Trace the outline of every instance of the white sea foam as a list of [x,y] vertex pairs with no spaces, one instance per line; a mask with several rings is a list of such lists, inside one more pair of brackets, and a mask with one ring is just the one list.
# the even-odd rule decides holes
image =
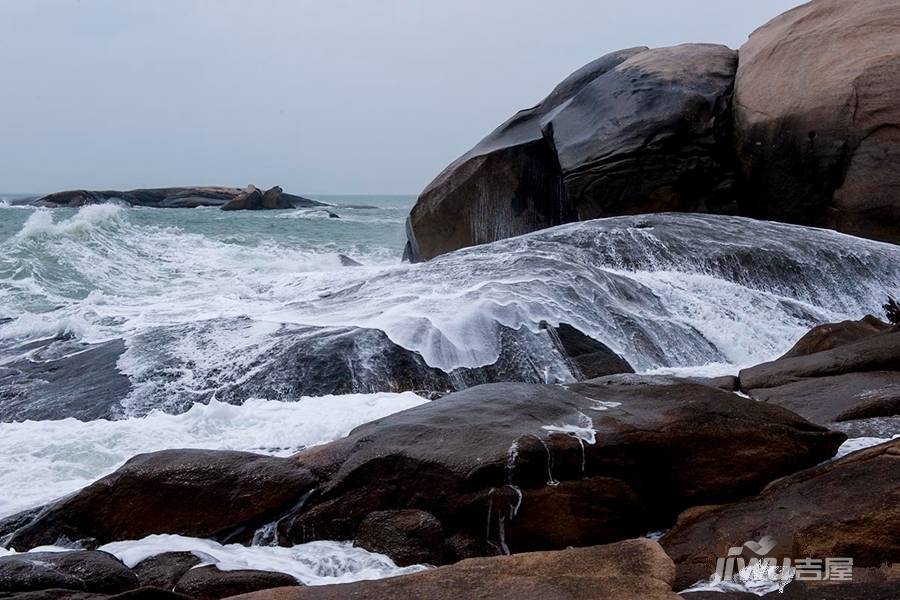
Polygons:
[[[355,547],[350,542],[316,541],[288,547],[268,546],[246,546],[235,544],[222,545],[214,541],[177,535],[149,535],[141,540],[120,541],[107,544],[98,548],[115,556],[130,568],[151,557],[168,552],[191,552],[203,561],[196,566],[214,565],[222,571],[242,570],[246,569],[285,573],[292,576],[304,585],[327,585],[397,576],[427,570],[426,564],[399,567],[387,556]],[[42,546],[28,550],[32,552],[66,552],[72,549],[53,546]],[[21,554],[15,550],[0,547],[0,557]]]
[[42,504],[74,491],[111,472],[133,455],[170,448],[199,448],[240,450],[277,455],[289,455],[303,447],[324,443],[344,436],[353,428],[363,423],[427,402],[422,398],[410,392],[400,394],[364,394],[307,398],[291,403],[251,399],[240,407],[213,401],[208,405],[198,404],[182,415],[171,415],[155,412],[144,417],[115,421],[102,420],[83,422],[73,419],[0,424],[0,479],[3,489],[0,499],[0,517]]
[[267,546],[256,546],[248,547],[236,544],[222,545],[213,541],[174,535],[151,535],[141,540],[115,542],[99,548],[116,556],[128,566],[133,567],[146,558],[167,552],[192,552],[202,560],[204,565],[214,565],[222,571],[247,569],[279,572],[291,575],[305,585],[324,585],[395,576],[425,570],[424,564],[400,568],[386,556],[355,547],[350,542],[317,541],[289,547]]
[[841,458],[851,453],[868,448],[900,438],[900,434],[887,438],[873,437],[848,438],[839,448],[834,458],[835,459]]

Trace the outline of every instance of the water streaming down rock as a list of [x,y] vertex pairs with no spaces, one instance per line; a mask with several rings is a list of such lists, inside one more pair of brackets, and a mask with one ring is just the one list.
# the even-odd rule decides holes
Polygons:
[[[94,205],[61,222],[36,212],[20,232],[3,241],[0,294],[10,310],[9,321],[0,324],[0,350],[4,363],[13,360],[11,348],[33,339],[67,333],[78,343],[123,339],[125,349],[115,367],[130,379],[128,393],[112,400],[120,415],[140,415],[156,407],[177,413],[214,397],[237,403],[254,396],[293,401],[301,395],[415,389],[446,391],[488,381],[573,382],[572,364],[541,324],[568,324],[624,357],[638,371],[721,365],[726,372],[782,354],[810,326],[879,311],[883,298],[900,290],[900,248],[820,230],[720,216],[671,214],[613,218],[566,225],[442,256],[428,263],[411,265],[371,258],[364,267],[342,268],[338,253],[323,255],[270,243],[259,246],[236,245],[223,235],[205,235],[145,224],[148,210]],[[320,373],[302,371],[305,363],[329,366]],[[235,284],[226,290],[221,283],[225,273]]]

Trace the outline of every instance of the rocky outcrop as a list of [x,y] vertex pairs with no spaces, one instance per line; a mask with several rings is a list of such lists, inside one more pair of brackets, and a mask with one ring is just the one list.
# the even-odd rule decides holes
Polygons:
[[847,457],[781,479],[771,484],[757,496],[729,505],[700,507],[688,510],[680,516],[675,527],[662,538],[661,543],[677,565],[676,589],[682,589],[700,580],[708,579],[716,569],[716,558],[726,556],[728,549],[769,535],[777,545],[765,555],[780,558],[800,558],[853,557],[854,569],[875,567],[900,562],[900,439],[852,454]]
[[435,600],[454,600],[473,598],[481,600],[590,600],[604,599],[629,600],[680,600],[671,587],[674,571],[671,561],[656,543],[645,539],[635,539],[605,546],[571,549],[555,552],[528,553],[511,556],[471,559],[450,566],[388,579],[339,585],[282,588],[242,596],[239,600],[344,600],[348,599],[389,600],[408,598]]
[[9,548],[27,549],[46,544],[72,543],[91,544],[142,538],[151,534],[173,533],[228,541],[232,536],[249,535],[268,518],[293,506],[314,481],[309,472],[289,459],[263,456],[242,452],[194,450],[167,450],[134,457],[114,473],[47,508],[31,522],[17,530],[8,541]]
[[42,552],[26,553],[0,557],[0,592],[24,592],[49,589],[61,589],[75,591],[113,594],[137,588],[139,584],[135,576],[128,568],[112,555],[97,551],[75,551],[71,552]]
[[900,89],[900,4],[892,0],[865,0],[850,3],[839,0],[815,0],[787,12],[755,31],[741,48],[735,87],[736,144],[745,182],[741,211],[749,216],[830,228],[860,236],[900,243],[900,105],[895,101]]
[[862,320],[823,325],[810,331],[784,356],[774,361],[743,370],[739,376],[742,390],[755,399],[785,407],[816,423],[825,424],[900,415],[900,330],[869,316]]
[[146,558],[134,566],[132,570],[142,586],[154,587],[163,589],[172,590],[186,573],[201,563],[201,559],[191,552],[169,552]]
[[[276,186],[263,193],[254,186],[251,185],[238,195],[223,205],[220,209],[225,211],[242,210],[259,210],[288,209],[297,207],[297,205],[290,195],[284,194],[281,187]],[[310,206],[321,206],[324,204],[311,201]]]
[[[73,190],[54,193],[34,200],[33,204],[48,207],[78,207],[86,205],[113,202],[136,206],[160,208],[194,208],[203,206],[222,207],[251,190],[238,188],[220,187],[177,187],[165,188],[138,189],[127,191],[103,191]],[[326,206],[322,203],[291,194],[282,193],[280,188],[276,186],[268,191],[269,196],[268,203],[275,204],[277,208],[302,208],[320,206]],[[260,200],[261,208],[269,208],[264,205],[262,194]]]
[[850,234],[898,243],[900,234],[900,109],[894,99],[900,90],[900,9],[894,0],[815,0],[788,12],[755,31],[739,52],[712,44],[689,44],[668,48],[637,48],[609,54],[572,75],[538,106],[520,112],[443,171],[421,194],[407,221],[407,258],[424,261],[446,252],[572,221],[619,215],[669,211],[724,213],[835,229]]
[[[347,438],[300,453],[296,459],[321,479],[314,495],[300,509],[279,520],[279,540],[293,544],[314,539],[354,539],[365,519],[375,511],[409,509],[427,511],[441,522],[444,533],[444,561],[495,553],[554,549],[614,541],[668,526],[682,507],[737,498],[757,490],[776,477],[816,463],[832,454],[845,436],[817,427],[780,408],[759,404],[710,387],[674,380],[649,382],[637,376],[622,376],[562,387],[500,383],[476,387],[357,428]],[[739,472],[722,466],[719,456],[740,454],[744,466]]]

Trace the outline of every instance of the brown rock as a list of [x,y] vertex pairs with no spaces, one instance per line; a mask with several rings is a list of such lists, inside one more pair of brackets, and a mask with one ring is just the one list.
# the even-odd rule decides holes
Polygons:
[[7,546],[23,550],[64,540],[94,538],[102,543],[119,540],[140,539],[148,535],[167,533],[226,540],[234,536],[249,535],[270,516],[293,505],[315,483],[310,473],[290,459],[264,456],[244,452],[193,450],[169,450],[136,456],[115,472],[50,507],[29,524],[15,531]]
[[114,594],[138,587],[138,580],[128,568],[112,555],[105,552],[95,551],[73,551],[69,552],[39,552],[18,554],[0,557],[0,592],[24,592],[49,589],[63,589],[73,591]]
[[242,210],[257,210],[262,208],[263,196],[261,192],[254,186],[250,185],[241,193],[236,196],[231,200],[221,206],[221,210],[227,211]]
[[528,553],[511,556],[471,559],[449,566],[394,578],[337,585],[284,588],[241,596],[240,600],[393,600],[400,598],[412,598],[424,600],[458,600],[462,599],[497,600],[614,600],[680,600],[670,589],[674,571],[671,561],[654,541],[636,539],[609,545],[552,552]]
[[768,219],[831,228],[850,234],[900,243],[900,105],[895,101],[900,91],[900,5],[894,0],[814,0],[781,15],[755,31],[741,49],[735,86],[736,144],[746,183],[741,214]]
[[[357,428],[347,438],[303,452],[296,457],[322,480],[316,494],[299,510],[281,520],[280,539],[295,543],[317,539],[354,539],[365,518],[374,511],[413,509],[427,511],[441,522],[450,552],[445,561],[478,555],[563,548],[615,541],[670,526],[679,511],[694,504],[732,500],[756,492],[773,479],[817,463],[833,455],[846,436],[820,428],[780,408],[755,402],[713,388],[677,380],[662,382],[626,375],[563,387],[521,384],[494,384],[475,387]],[[740,471],[723,466],[721,456],[742,457]]]
[[395,510],[371,512],[360,524],[354,544],[369,551],[390,555],[397,565],[402,567],[417,564],[435,564],[441,561],[444,538],[441,523],[432,515],[422,510]]
[[298,585],[295,578],[287,574],[267,571],[247,570],[223,571],[214,566],[206,566],[189,570],[181,579],[176,586],[174,591],[198,600],[217,600],[224,598],[272,588]]
[[684,511],[674,528],[662,538],[661,543],[677,565],[676,589],[682,589],[710,576],[715,570],[716,558],[726,556],[727,548],[768,535],[779,542],[767,556],[799,558],[853,557],[855,568],[877,567],[900,561],[900,439],[855,453],[844,458],[775,481],[757,496],[729,505],[700,507]]
[[785,354],[781,358],[790,358],[808,355],[864,340],[877,333],[881,333],[889,330],[891,326],[871,315],[866,315],[863,319],[856,321],[843,321],[839,323],[829,323],[815,327],[806,334]]
[[190,552],[169,552],[147,558],[136,565],[132,569],[142,586],[153,587],[172,590],[185,573],[202,562],[197,556]]

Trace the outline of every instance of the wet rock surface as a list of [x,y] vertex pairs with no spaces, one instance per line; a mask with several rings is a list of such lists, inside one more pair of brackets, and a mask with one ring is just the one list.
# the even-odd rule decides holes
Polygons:
[[0,592],[25,592],[52,588],[85,592],[94,592],[114,594],[138,587],[138,580],[130,570],[112,555],[97,551],[75,551],[71,552],[32,552],[0,557]]
[[742,389],[755,399],[787,408],[815,422],[825,424],[900,415],[900,330],[871,317],[858,321],[850,321],[817,327],[804,336],[786,355],[774,361],[743,370],[739,376]]
[[154,453],[138,455],[112,474],[51,506],[13,534],[8,543],[10,547],[28,548],[65,541],[75,542],[87,538],[103,543],[120,540],[139,539],[154,533],[176,533],[196,537],[214,538],[226,541],[233,537],[251,537],[254,530],[274,514],[289,509],[314,481],[308,471],[289,459],[264,456],[244,452],[191,450],[168,450]]
[[660,541],[677,566],[676,589],[683,589],[701,580],[708,579],[716,569],[716,558],[726,556],[729,548],[767,535],[774,539],[776,546],[766,555],[778,558],[799,558],[852,557],[854,569],[876,567],[900,561],[900,439],[854,453],[846,457],[775,481],[756,496],[732,504],[692,508],[679,515],[677,524]]
[[616,544],[551,552],[528,553],[511,556],[469,559],[451,566],[384,580],[337,585],[283,588],[242,596],[240,600],[339,600],[352,599],[385,600],[399,598],[419,598],[433,600],[457,600],[461,598],[478,598],[482,600],[573,600],[605,598],[655,600],[679,600],[670,588],[674,573],[671,561],[655,542],[641,539],[624,541]]
[[281,573],[266,571],[248,570],[223,571],[213,566],[206,566],[188,570],[175,587],[174,591],[198,600],[215,600],[265,589],[298,585],[296,580],[292,576]]

